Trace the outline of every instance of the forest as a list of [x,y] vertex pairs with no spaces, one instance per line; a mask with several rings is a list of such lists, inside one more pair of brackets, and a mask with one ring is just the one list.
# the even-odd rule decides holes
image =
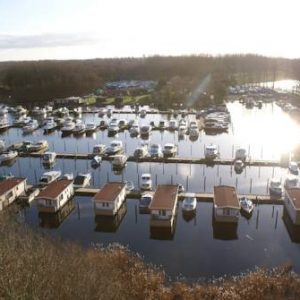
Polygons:
[[[48,101],[54,98],[73,96],[81,96],[92,93],[96,89],[103,86],[105,82],[109,81],[135,79],[146,80],[155,80],[159,82],[156,97],[169,97],[169,102],[176,101],[176,98],[185,97],[191,93],[203,79],[209,76],[210,83],[207,89],[209,93],[213,93],[216,97],[221,99],[224,95],[227,86],[232,84],[271,81],[286,78],[300,79],[300,60],[295,60],[280,58],[273,58],[248,54],[250,55],[236,55],[214,56],[205,55],[189,56],[158,56],[138,58],[123,58],[56,61],[58,60],[41,61],[0,62],[0,98],[4,100],[10,98],[19,102],[28,102],[33,101],[37,102]],[[169,91],[171,86],[174,91]]]

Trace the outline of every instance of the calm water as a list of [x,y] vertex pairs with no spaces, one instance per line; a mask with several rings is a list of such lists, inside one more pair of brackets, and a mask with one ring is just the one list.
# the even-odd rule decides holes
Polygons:
[[[139,214],[137,207],[138,200],[128,199],[126,204],[115,219],[95,219],[91,197],[76,197],[61,213],[52,217],[39,215],[34,204],[21,213],[24,220],[33,226],[54,235],[78,242],[85,246],[95,243],[106,244],[117,242],[127,245],[130,249],[143,255],[146,261],[163,266],[168,274],[174,277],[181,275],[192,278],[220,276],[224,274],[236,274],[257,266],[274,266],[289,261],[293,263],[296,271],[300,273],[300,235],[299,230],[291,225],[283,210],[283,206],[261,205],[256,208],[250,221],[241,216],[237,227],[221,228],[212,223],[212,203],[198,203],[196,216],[189,219],[183,217],[180,202],[178,207],[176,225],[174,232],[150,232],[149,215]],[[212,136],[201,132],[197,141],[179,140],[176,133],[154,131],[150,137],[150,141],[162,143],[177,142],[180,156],[202,157],[205,145],[212,143],[218,144],[222,158],[232,158],[235,148],[241,146],[248,148],[252,158],[277,160],[282,152],[291,150],[299,140],[300,126],[275,104],[264,104],[263,109],[256,108],[249,110],[238,103],[229,103],[228,107],[231,113],[232,124],[228,133]],[[287,174],[287,170],[279,167],[248,167],[240,174],[236,174],[231,166],[213,166],[180,164],[140,163],[129,162],[122,173],[113,173],[110,161],[104,161],[98,169],[92,169],[88,160],[68,160],[58,159],[53,169],[61,170],[65,173],[92,172],[92,186],[98,187],[110,180],[132,180],[138,187],[140,174],[148,171],[153,175],[154,184],[181,183],[191,192],[212,192],[214,185],[222,183],[236,186],[239,193],[267,194],[268,181],[273,177],[284,178]],[[57,131],[50,135],[43,135],[43,131],[39,130],[32,135],[23,136],[21,129],[11,129],[0,136],[9,144],[14,141],[47,139],[52,150],[89,153],[94,144],[103,143],[108,144],[113,138],[107,138],[107,131],[99,131],[92,137],[76,138],[72,136],[61,138],[61,133]],[[36,183],[45,170],[38,158],[20,158],[11,166],[1,166],[0,172],[27,177],[30,183]],[[131,138],[126,130],[117,137],[126,143],[126,152],[131,155],[140,141],[138,138]],[[167,117],[152,114],[141,120],[141,124],[152,120],[156,122]],[[83,114],[84,120],[100,120],[96,114]],[[135,118],[133,114],[117,115],[117,117],[129,119]]]

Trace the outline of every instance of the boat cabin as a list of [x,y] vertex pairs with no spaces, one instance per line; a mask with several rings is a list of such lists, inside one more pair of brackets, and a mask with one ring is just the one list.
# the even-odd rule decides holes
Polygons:
[[26,192],[27,188],[27,186],[26,179],[24,178],[11,177],[0,182],[0,211],[2,211],[4,207],[8,206],[10,204],[16,200],[20,195]]
[[94,203],[94,210],[96,215],[111,216],[115,216],[125,200],[126,196],[126,184],[121,182],[108,182],[110,183],[106,183],[94,197],[93,199]]
[[284,205],[294,225],[300,225],[300,188],[287,188],[286,191],[284,199]]
[[240,209],[240,203],[235,188],[230,186],[221,185],[219,186],[215,186],[214,189],[214,215],[215,221],[220,222],[238,222],[238,220]]
[[150,226],[157,227],[171,227],[173,226],[176,213],[176,209],[178,198],[178,185],[158,185],[152,200],[150,204],[149,208],[151,215]]
[[73,180],[61,179],[51,183],[43,190],[39,194],[36,198],[37,202],[37,207],[39,212],[52,213],[56,213],[71,199],[74,194]]

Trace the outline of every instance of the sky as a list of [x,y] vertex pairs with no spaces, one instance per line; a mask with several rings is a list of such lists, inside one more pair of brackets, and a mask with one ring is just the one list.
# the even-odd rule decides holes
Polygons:
[[299,16],[300,0],[134,0],[0,0],[0,61],[19,60],[63,59],[80,59],[118,57],[136,57],[156,55],[224,54],[239,53],[252,53],[270,56],[277,56],[291,58],[300,58],[300,47],[299,36],[300,20]]

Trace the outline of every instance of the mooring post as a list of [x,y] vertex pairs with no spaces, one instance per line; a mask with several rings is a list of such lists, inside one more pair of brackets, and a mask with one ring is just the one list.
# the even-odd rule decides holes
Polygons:
[[268,192],[269,188],[269,178],[267,179],[266,192]]
[[278,210],[276,210],[276,215],[275,226],[275,230],[277,228],[278,218]]
[[204,193],[206,189],[206,176],[204,176]]
[[250,178],[250,195],[252,191],[252,178]]
[[256,225],[256,229],[258,229],[259,217],[259,208],[257,211]]

